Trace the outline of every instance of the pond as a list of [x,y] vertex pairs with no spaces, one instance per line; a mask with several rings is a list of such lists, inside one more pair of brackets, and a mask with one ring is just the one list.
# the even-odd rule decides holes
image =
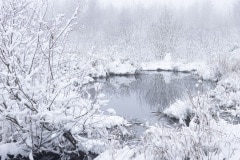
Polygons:
[[106,79],[100,79],[96,80],[102,84],[101,92],[105,94],[107,100],[109,98],[109,103],[101,108],[104,110],[108,110],[110,108],[114,109],[118,115],[125,117],[127,120],[138,123],[155,123],[160,121],[163,122],[167,122],[166,116],[160,116],[164,109],[179,99],[187,99],[191,96],[195,96],[199,93],[202,93],[214,88],[215,83],[208,81],[199,81],[197,76],[189,73],[171,72],[142,72],[138,75],[124,76],[112,76]]
[[[105,94],[105,98],[110,100],[106,106],[102,106],[102,110],[106,111],[110,108],[115,110],[117,115],[124,117],[133,124],[128,128],[131,133],[134,135],[123,143],[136,144],[139,140],[139,138],[146,129],[145,124],[158,123],[170,125],[175,125],[177,122],[172,123],[172,119],[169,118],[160,113],[167,107],[179,99],[189,98],[189,96],[195,96],[199,93],[203,93],[215,87],[215,83],[208,81],[199,81],[197,76],[189,73],[171,72],[165,72],[150,71],[146,72],[142,72],[136,75],[120,76],[113,76],[106,78],[96,79],[96,83],[101,83],[102,85],[100,92],[101,93]],[[49,160],[60,159],[60,156],[56,154],[51,153],[44,153],[35,155],[34,159],[45,160]],[[85,152],[79,155],[81,156],[71,155],[72,159],[84,159]],[[94,154],[88,154],[90,160],[97,155]],[[20,157],[15,159],[24,160],[29,158]],[[91,94],[96,94],[95,90],[90,90]]]

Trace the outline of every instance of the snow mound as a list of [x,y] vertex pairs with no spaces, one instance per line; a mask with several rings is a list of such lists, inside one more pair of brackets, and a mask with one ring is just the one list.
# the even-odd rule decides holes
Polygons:
[[109,74],[118,75],[133,74],[135,74],[138,69],[138,67],[132,62],[128,59],[118,59],[114,61],[107,66],[107,69]]
[[115,126],[124,125],[128,126],[129,125],[128,121],[123,118],[119,116],[102,115],[94,115],[91,119],[91,117],[86,120],[85,125],[90,126],[96,128],[104,128],[102,127],[110,128]]
[[141,70],[146,71],[157,71],[155,70],[164,71],[169,71],[186,72],[194,72],[199,75],[204,79],[215,80],[215,73],[214,73],[212,68],[204,62],[187,62],[182,60],[174,61],[172,59],[170,54],[167,54],[165,58],[163,60],[159,61],[157,61],[145,62],[141,64]]
[[0,156],[2,160],[7,159],[8,155],[12,155],[16,156],[20,154],[24,156],[24,152],[22,148],[15,143],[6,143],[4,144],[0,144]]
[[124,147],[124,148],[117,150],[109,150],[105,152],[104,152],[98,156],[95,160],[128,160],[132,159],[132,158],[134,155],[134,150],[131,149],[127,146]]
[[187,117],[191,112],[192,114],[192,106],[188,103],[190,102],[179,100],[176,101],[176,102],[171,105],[166,109],[162,112],[165,114],[169,116],[170,117],[175,118],[180,120],[184,120],[188,118]]

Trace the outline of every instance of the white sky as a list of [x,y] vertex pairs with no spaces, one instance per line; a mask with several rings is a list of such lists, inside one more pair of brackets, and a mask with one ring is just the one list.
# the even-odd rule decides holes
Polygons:
[[239,1],[237,0],[99,0],[104,6],[108,6],[110,4],[118,8],[127,7],[129,7],[138,4],[142,4],[147,7],[154,5],[170,5],[179,8],[186,8],[197,2],[197,3],[206,2],[213,5],[213,7],[216,11],[227,12],[232,9],[233,6],[235,1]]
[[176,1],[174,2],[176,6],[183,5],[181,4],[187,5],[191,4],[193,0],[99,0],[102,4],[106,5],[111,4],[114,6],[119,7],[123,7],[130,6],[136,4],[142,4],[146,6],[149,6],[157,4],[168,4],[173,2],[171,1]]

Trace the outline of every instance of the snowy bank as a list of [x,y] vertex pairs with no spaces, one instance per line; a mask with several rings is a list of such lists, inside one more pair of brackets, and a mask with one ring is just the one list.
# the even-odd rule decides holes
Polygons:
[[141,70],[146,71],[166,71],[185,72],[193,72],[199,75],[204,79],[209,80],[215,80],[216,77],[215,76],[210,67],[210,66],[203,62],[188,62],[181,60],[176,61],[172,60],[171,55],[172,54],[167,54],[163,60],[159,61],[157,61],[145,62],[141,64]]
[[123,58],[119,58],[114,60],[104,59],[99,59],[94,61],[90,64],[88,74],[92,77],[106,77],[110,75],[131,75],[136,74],[139,70],[140,68],[135,63],[128,59]]
[[[209,91],[203,95],[200,95],[196,97],[189,97],[189,99],[183,100],[179,100],[174,103],[164,110],[164,113],[168,115],[169,117],[173,117],[178,119],[181,120],[187,119],[187,116],[195,114],[196,110],[195,109],[197,104],[202,103],[204,103],[202,105],[212,106],[211,107],[212,112],[221,112],[217,114],[229,114],[233,117],[240,116],[240,97],[240,84],[239,86],[240,77],[238,73],[237,72],[233,72],[233,73],[223,76],[222,78],[217,84],[216,88],[210,91]],[[212,114],[216,114],[218,113],[214,113]]]
[[211,66],[204,62],[188,62],[181,60],[176,61],[172,60],[171,55],[172,54],[167,54],[165,58],[163,60],[146,62],[133,62],[129,59],[127,58],[107,59],[99,58],[91,62],[87,68],[88,68],[87,74],[91,76],[92,77],[106,77],[110,75],[132,75],[140,72],[141,71],[166,71],[183,72],[188,73],[192,72],[199,75],[202,78],[208,80],[216,80],[216,76],[214,72],[214,70]]
[[10,158],[7,156],[9,155],[13,155],[15,157],[18,155],[27,156],[27,153],[25,152],[23,147],[16,143],[6,143],[4,144],[0,144],[0,156],[2,160]]

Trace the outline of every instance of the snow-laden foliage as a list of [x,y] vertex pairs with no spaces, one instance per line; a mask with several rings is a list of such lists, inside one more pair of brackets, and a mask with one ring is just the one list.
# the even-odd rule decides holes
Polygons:
[[112,75],[130,75],[135,74],[141,69],[139,65],[127,58],[120,58],[122,57],[114,58],[110,56],[108,57],[101,57],[97,54],[89,54],[91,55],[89,59],[90,63],[87,64],[87,65],[89,69],[87,72],[88,75],[92,77],[106,77]]
[[[99,108],[106,103],[102,94],[90,94],[87,87],[86,83],[92,80],[86,73],[86,65],[79,65],[75,55],[66,52],[65,46],[69,33],[73,29],[77,15],[82,6],[80,4],[73,13],[71,18],[66,20],[63,15],[59,15],[51,19],[45,17],[47,11],[48,5],[46,1],[23,0],[0,0],[0,15],[0,107],[0,147],[4,148],[8,144],[18,147],[21,155],[20,148],[26,152],[26,154],[44,151],[50,151],[56,153],[78,153],[78,151],[99,153],[104,150],[110,139],[116,139],[117,137],[109,134],[109,129],[115,126],[127,124],[127,121],[120,117],[103,115]],[[6,152],[0,151],[5,157],[8,154],[18,154],[6,149]],[[96,93],[100,90],[98,84],[92,87]]]
[[239,156],[239,149],[238,147],[240,143],[238,134],[240,126],[230,125],[223,121],[216,122],[216,121],[207,115],[203,114],[204,118],[200,122],[195,119],[191,122],[190,127],[184,127],[177,130],[177,129],[162,128],[161,126],[152,127],[146,131],[145,135],[142,141],[142,147],[135,149],[135,154],[136,156],[132,159],[166,159],[170,160],[177,159],[234,159]]

